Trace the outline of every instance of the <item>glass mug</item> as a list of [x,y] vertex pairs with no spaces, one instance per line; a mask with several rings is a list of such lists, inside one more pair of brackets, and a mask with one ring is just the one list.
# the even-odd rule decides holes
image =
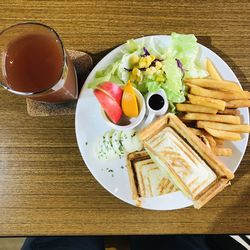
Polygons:
[[60,103],[77,99],[78,95],[78,88],[76,72],[72,62],[68,55],[58,34],[50,27],[43,24],[27,22],[29,23],[21,23],[8,27],[0,33],[0,49],[1,57],[0,64],[1,68],[0,73],[0,85],[12,93],[24,96],[35,100],[56,103]]

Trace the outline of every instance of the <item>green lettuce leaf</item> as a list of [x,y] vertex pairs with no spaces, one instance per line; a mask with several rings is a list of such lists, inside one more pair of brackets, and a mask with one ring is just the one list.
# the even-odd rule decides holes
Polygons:
[[183,102],[185,101],[185,97],[183,89],[182,77],[183,75],[181,70],[177,65],[177,63],[175,59],[171,57],[169,57],[164,61],[163,65],[163,69],[166,75],[166,81],[162,86],[166,93],[169,101],[173,103],[178,103]]
[[147,83],[146,81],[147,90],[150,92],[156,92],[160,90],[161,88],[161,84],[155,81],[148,81]]
[[199,45],[198,45],[196,37],[192,34],[187,34],[189,35],[173,33],[171,35],[171,40],[170,45],[168,49],[168,54],[174,58],[178,58],[181,62],[185,71],[185,77],[200,78],[206,77],[208,75],[207,71],[203,69],[201,64],[200,64],[198,59],[199,51]]
[[117,70],[119,66],[120,62],[120,59],[116,61],[108,66],[106,69],[98,71],[96,73],[94,80],[88,84],[88,88],[90,88],[94,89],[100,84],[106,81],[113,81],[117,83],[117,84],[121,84],[122,83],[120,79],[117,74]]

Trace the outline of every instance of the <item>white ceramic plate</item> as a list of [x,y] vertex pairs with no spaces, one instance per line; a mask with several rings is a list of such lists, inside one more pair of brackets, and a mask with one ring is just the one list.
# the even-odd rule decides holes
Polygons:
[[[97,71],[106,68],[114,59],[120,51],[123,45],[121,45],[112,51],[101,60],[95,67],[89,75],[82,90],[77,104],[75,120],[76,135],[79,148],[84,161],[92,174],[103,187],[118,198],[129,204],[135,205],[135,201],[131,197],[131,191],[126,166],[126,159],[124,158],[118,160],[102,161],[98,159],[95,154],[95,146],[98,137],[103,135],[105,131],[110,130],[103,119],[100,110],[98,101],[93,94],[92,90],[87,88],[87,84],[93,79]],[[169,210],[183,208],[192,205],[192,201],[184,196],[180,191],[153,198],[144,199],[142,203],[142,207],[147,209],[162,210]],[[243,134],[242,140],[237,142],[230,142],[225,145],[231,147],[233,150],[233,155],[230,157],[221,157],[222,161],[234,172],[236,171],[241,161],[247,146],[248,138],[248,134]],[[226,63],[216,54],[204,46],[200,45],[201,49],[201,61],[205,61],[205,58],[210,58],[218,69],[225,80],[230,80],[239,83],[238,79]],[[243,123],[249,124],[249,114],[247,108],[241,108],[240,111]],[[169,45],[170,37],[166,35],[159,35],[154,37],[154,39],[159,39],[160,42]]]

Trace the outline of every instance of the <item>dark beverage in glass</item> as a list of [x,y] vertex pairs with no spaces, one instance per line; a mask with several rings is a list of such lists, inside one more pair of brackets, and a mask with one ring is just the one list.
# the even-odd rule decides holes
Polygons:
[[63,102],[77,99],[78,95],[78,89],[76,75],[74,67],[69,57],[64,48],[61,40],[56,32],[49,27],[42,24],[34,23],[23,23],[9,27],[0,34],[0,48],[2,53],[1,68],[1,84],[7,89],[13,93],[23,95],[32,99],[47,102]]

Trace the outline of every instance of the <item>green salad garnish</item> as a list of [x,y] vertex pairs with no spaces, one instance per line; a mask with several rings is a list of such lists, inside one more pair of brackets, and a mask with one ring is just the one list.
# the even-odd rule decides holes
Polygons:
[[130,80],[133,84],[142,94],[146,94],[149,92],[157,92],[160,88],[164,89],[169,100],[171,111],[174,112],[174,104],[184,102],[185,100],[185,87],[183,83],[183,78],[205,78],[208,74],[206,70],[204,70],[199,60],[199,51],[200,49],[196,37],[192,34],[185,35],[183,34],[172,33],[169,45],[167,47],[160,39],[152,37],[146,37],[138,41],[132,39],[127,41],[126,45],[122,49],[114,61],[103,70],[97,72],[93,81],[87,86],[94,89],[100,84],[106,81],[110,81],[121,86],[125,84]]

